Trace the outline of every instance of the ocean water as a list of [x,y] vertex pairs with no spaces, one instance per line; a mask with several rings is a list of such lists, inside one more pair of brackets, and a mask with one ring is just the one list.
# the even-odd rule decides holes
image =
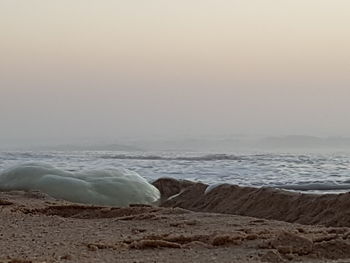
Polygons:
[[294,191],[317,193],[337,193],[350,191],[350,154],[344,153],[312,153],[308,154],[282,153],[251,153],[247,154],[231,153],[167,152],[134,152],[88,151],[48,151],[42,152],[18,151],[16,152],[0,152],[0,172],[12,166],[28,162],[41,162],[49,164],[62,170],[75,173],[90,170],[116,168],[125,168],[136,172],[151,182],[162,177],[168,177],[198,181],[212,185],[224,183],[258,187],[264,186],[282,188]]

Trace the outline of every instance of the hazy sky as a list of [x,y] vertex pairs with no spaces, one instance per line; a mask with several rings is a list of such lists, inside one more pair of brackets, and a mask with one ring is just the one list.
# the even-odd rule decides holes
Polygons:
[[344,0],[176,0],[59,0],[0,0],[0,142],[47,139],[52,138],[102,137],[165,135],[227,134],[232,133],[269,134],[350,135],[349,113],[350,109],[350,0]]

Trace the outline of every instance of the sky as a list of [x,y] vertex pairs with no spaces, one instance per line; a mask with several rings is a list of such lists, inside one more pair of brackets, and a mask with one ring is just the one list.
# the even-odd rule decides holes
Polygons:
[[350,136],[350,123],[347,116],[350,111],[350,1],[346,0],[179,0],[175,1],[161,0],[59,0],[0,0],[0,143],[12,143],[48,141],[52,139],[64,141],[82,138],[110,138],[160,136],[193,136],[211,134],[258,134],[275,135],[298,134],[322,136]]

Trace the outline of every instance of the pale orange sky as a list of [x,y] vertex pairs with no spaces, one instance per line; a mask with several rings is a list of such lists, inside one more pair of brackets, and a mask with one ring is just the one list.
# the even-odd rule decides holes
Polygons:
[[157,134],[240,133],[333,135],[350,135],[350,125],[347,121],[350,92],[350,1],[344,0],[259,0],[252,1],[216,0],[187,0],[169,1],[163,0],[113,1],[63,0],[59,1],[43,0],[2,0],[0,4],[0,101],[1,139],[49,137],[106,136]]

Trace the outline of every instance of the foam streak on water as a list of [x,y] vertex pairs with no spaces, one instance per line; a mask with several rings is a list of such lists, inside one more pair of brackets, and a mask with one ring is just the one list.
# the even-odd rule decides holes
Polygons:
[[326,193],[343,192],[350,191],[350,154],[280,154],[275,153],[253,154],[222,153],[218,154],[196,153],[179,153],[159,152],[153,153],[137,152],[133,153],[100,151],[94,152],[0,152],[0,172],[6,168],[26,162],[44,162],[69,172],[78,172],[91,169],[125,168],[136,172],[150,181],[163,177],[169,177],[199,181],[210,184],[227,183],[248,186],[271,186],[293,190]]

